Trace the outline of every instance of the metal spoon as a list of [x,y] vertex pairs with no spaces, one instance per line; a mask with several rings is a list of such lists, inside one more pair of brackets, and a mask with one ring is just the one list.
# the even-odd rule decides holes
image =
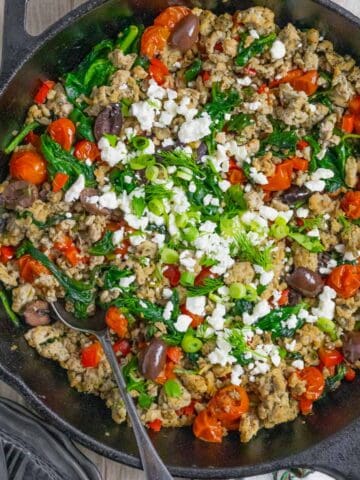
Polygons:
[[94,335],[99,340],[111,368],[122,399],[123,400],[135,434],[143,468],[147,480],[172,480],[173,478],[160,458],[139,418],[135,405],[131,397],[127,391],[126,384],[116,356],[112,348],[109,332],[105,322],[105,312],[97,308],[95,315],[91,316],[86,319],[77,319],[70,313],[66,311],[63,305],[59,302],[49,304],[56,318],[72,329]]

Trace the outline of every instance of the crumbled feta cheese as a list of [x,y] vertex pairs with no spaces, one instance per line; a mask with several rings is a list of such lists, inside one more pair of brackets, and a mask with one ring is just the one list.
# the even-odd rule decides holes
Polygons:
[[251,36],[255,39],[259,39],[260,37],[258,33],[255,29],[251,29],[249,32],[250,36]]
[[261,185],[265,185],[269,183],[268,182],[267,178],[262,172],[258,172],[254,167],[251,167],[250,170],[250,178],[256,183]]
[[297,209],[296,214],[298,218],[307,218],[309,214],[309,209],[302,207],[301,207]]
[[125,220],[128,224],[128,225],[136,230],[145,230],[148,225],[149,221],[147,217],[145,216],[140,217],[140,218],[133,214],[130,213],[125,215]]
[[193,257],[193,253],[189,250],[185,250],[180,253],[179,259],[180,265],[182,265],[187,271],[192,272],[193,272],[197,262],[196,261]]
[[211,315],[207,317],[207,321],[210,326],[216,331],[221,330],[223,330],[224,326],[226,310],[225,306],[219,303],[217,303]]
[[138,234],[134,233],[136,234],[131,235],[129,239],[131,245],[136,246],[138,246],[146,240],[146,238],[144,235]]
[[256,102],[244,103],[244,107],[250,111],[256,111],[260,109],[262,105],[260,101],[254,101]]
[[168,301],[164,308],[163,315],[164,320],[170,320],[172,312],[173,312],[174,306],[173,302],[169,301]]
[[126,163],[128,156],[128,151],[126,146],[124,142],[118,141],[115,147],[112,147],[106,137],[102,137],[98,143],[98,146],[101,152],[101,159],[111,167],[113,167],[119,163]]
[[164,139],[162,143],[162,147],[165,148],[169,146],[170,146],[174,145],[174,141],[170,138],[166,138],[168,139]]
[[294,360],[291,365],[295,368],[300,370],[304,369],[304,361],[300,359],[296,359],[298,360]]
[[336,298],[336,291],[329,286],[325,286],[323,290],[319,296],[319,304],[317,308],[312,308],[312,314],[320,318],[323,317],[328,319],[333,320],[335,313],[335,303],[334,299]]
[[192,322],[192,318],[191,317],[187,315],[181,314],[177,319],[177,320],[174,324],[175,329],[180,332],[186,332]]
[[239,386],[241,383],[241,379],[240,377],[244,374],[244,370],[242,366],[238,364],[237,364],[232,368],[231,377],[231,383],[234,385]]
[[217,224],[208,220],[202,224],[200,225],[199,230],[201,232],[208,233],[212,233],[216,230]]
[[113,245],[116,246],[120,245],[122,243],[124,236],[124,228],[121,228],[113,233],[112,240]]
[[[224,192],[225,192],[231,187],[231,183],[229,181],[225,180],[220,180],[218,184],[220,189]],[[190,191],[190,188],[189,189]]]
[[256,304],[251,315],[247,312],[244,312],[243,317],[243,323],[246,325],[251,325],[255,323],[258,319],[268,314],[271,310],[269,303],[265,300],[262,300]]
[[311,179],[316,181],[317,180],[329,179],[334,177],[334,173],[332,170],[324,168],[319,168],[311,174]]
[[189,192],[193,193],[196,192],[196,186],[194,182],[190,182],[189,185],[188,189],[189,191]]
[[168,299],[171,298],[173,293],[171,289],[166,287],[165,287],[162,292],[162,295],[164,299]]
[[278,40],[275,40],[270,49],[270,53],[272,58],[274,61],[282,59],[286,54],[286,49],[284,43],[280,40],[276,39]]
[[65,194],[64,198],[65,202],[70,203],[75,201],[79,199],[81,192],[84,190],[85,186],[85,178],[83,174],[80,174],[76,181],[72,184]]
[[168,231],[171,236],[178,236],[179,234],[179,230],[177,226],[175,221],[175,217],[173,213],[170,213],[169,217],[168,218]]
[[267,220],[274,221],[277,217],[279,213],[278,210],[275,209],[271,207],[263,205],[263,206],[260,207],[259,212],[261,216]]
[[141,129],[148,132],[152,129],[155,119],[155,108],[146,101],[139,101],[141,102],[136,102],[131,105],[131,114],[137,119],[140,124]]
[[230,249],[231,239],[221,237],[221,236],[215,233],[210,233],[201,235],[194,241],[194,245],[197,250],[201,251],[200,255],[206,255],[211,258],[217,261],[218,263],[210,268],[211,272],[219,275],[223,275],[234,263],[234,261],[230,254]]
[[211,364],[218,364],[222,366],[235,363],[236,361],[235,357],[230,354],[232,347],[227,341],[223,332],[219,332],[217,339],[216,346],[215,350],[208,355],[208,358]]
[[207,113],[203,113],[200,118],[194,119],[184,122],[181,126],[178,133],[178,137],[181,142],[185,144],[200,140],[211,133],[210,127],[212,122],[211,117]]
[[157,244],[159,249],[160,249],[164,246],[165,242],[165,234],[155,233],[153,237],[153,242]]
[[205,314],[206,296],[199,296],[195,297],[187,297],[186,302],[186,308],[189,312],[194,314],[197,315],[204,316]]
[[305,185],[310,191],[315,192],[322,192],[325,188],[326,185],[324,180],[310,180],[306,182],[305,181]]
[[295,339],[289,342],[285,342],[285,349],[290,352],[294,352],[295,350],[296,345],[296,341]]
[[106,208],[112,210],[116,209],[118,206],[118,201],[115,192],[108,192],[101,195],[98,202],[99,204],[102,208]]
[[171,201],[172,208],[175,212],[180,214],[185,212],[190,208],[190,204],[187,198],[186,194],[183,189],[178,187],[174,187],[172,191],[173,193]]
[[248,76],[246,76],[242,78],[237,78],[237,84],[241,86],[250,86],[252,82],[252,79]]
[[166,90],[160,86],[152,79],[150,79],[149,86],[147,93],[148,97],[154,99],[160,99],[160,100],[164,98],[166,94]]
[[135,275],[131,275],[120,279],[119,285],[123,288],[127,288],[136,280],[136,276]]

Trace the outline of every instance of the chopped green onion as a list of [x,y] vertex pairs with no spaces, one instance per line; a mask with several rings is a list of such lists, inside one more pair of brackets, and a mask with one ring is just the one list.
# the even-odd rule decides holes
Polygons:
[[284,359],[287,355],[287,350],[283,347],[279,347],[279,354],[280,358]]
[[188,223],[188,217],[186,213],[185,212],[181,214],[177,214],[175,217],[175,222],[178,228],[185,228]]
[[258,296],[258,294],[256,288],[250,285],[246,285],[246,291],[245,300],[252,302],[254,302],[257,300]]
[[157,199],[155,198],[148,203],[148,209],[154,214],[158,216],[160,216],[164,214],[165,210],[163,202],[159,199]]
[[327,318],[323,317],[321,317],[317,320],[316,325],[319,329],[325,333],[329,334],[330,337],[332,341],[336,340],[337,338],[336,327],[335,323],[331,320]]
[[191,226],[184,229],[183,232],[184,239],[189,242],[193,242],[199,235],[199,233],[195,226]]
[[115,148],[117,144],[119,139],[116,135],[112,134],[104,134],[103,136],[107,139],[111,147]]
[[181,389],[180,385],[176,380],[172,379],[165,381],[164,388],[165,393],[168,397],[172,397],[177,398],[181,396]]
[[177,263],[179,259],[179,255],[177,251],[170,248],[164,247],[161,253],[161,261],[166,264],[173,264]]
[[177,177],[182,179],[186,181],[190,181],[192,179],[193,175],[190,169],[186,168],[187,167],[182,167],[177,170],[176,175]]
[[151,165],[147,167],[146,166],[145,175],[146,179],[152,182],[156,180],[158,178],[160,170],[156,165]]
[[195,277],[194,273],[185,271],[185,272],[182,273],[180,279],[180,284],[185,287],[192,286],[193,286],[195,281]]
[[134,170],[141,170],[146,168],[155,164],[155,159],[152,155],[144,154],[130,160],[130,167]]
[[32,122],[32,123],[25,125],[19,133],[15,136],[4,150],[5,154],[9,154],[13,152],[17,146],[19,146],[28,134],[39,126],[39,122]]
[[202,347],[203,344],[201,340],[195,337],[190,333],[189,334],[185,334],[185,335],[181,343],[181,346],[186,353],[195,353],[199,351]]
[[229,290],[229,294],[231,298],[236,299],[241,299],[245,297],[247,293],[247,290],[245,285],[241,283],[234,283],[230,285]]
[[134,136],[134,137],[130,139],[130,144],[135,150],[142,151],[149,147],[150,143],[150,141],[148,138],[141,136]]
[[278,240],[280,240],[287,237],[290,231],[285,219],[281,217],[277,217],[273,225],[271,227],[269,232],[272,237]]

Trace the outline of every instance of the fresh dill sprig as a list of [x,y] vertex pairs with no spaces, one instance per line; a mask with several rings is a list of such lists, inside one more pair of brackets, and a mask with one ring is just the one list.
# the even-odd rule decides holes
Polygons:
[[184,167],[190,169],[195,175],[202,176],[202,172],[201,167],[197,165],[192,156],[186,153],[179,149],[171,151],[163,151],[158,153],[162,160],[165,166],[169,166]]
[[157,184],[149,184],[145,186],[145,197],[146,203],[148,203],[153,200],[156,199],[162,200],[165,199],[170,199],[172,196],[172,192],[164,187],[163,185]]
[[260,265],[264,270],[268,271],[272,268],[271,247],[264,248],[253,245],[246,235],[245,233],[237,233],[235,237],[236,244],[239,250],[238,254],[243,260],[248,261],[252,264]]
[[222,280],[218,278],[208,278],[204,280],[204,284],[199,286],[195,286],[189,287],[187,289],[188,295],[189,297],[200,296],[209,295],[207,294],[211,293],[219,288],[224,284]]

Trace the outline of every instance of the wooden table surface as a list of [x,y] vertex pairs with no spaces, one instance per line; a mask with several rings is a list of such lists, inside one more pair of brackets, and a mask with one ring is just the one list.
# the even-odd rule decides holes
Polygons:
[[[27,27],[30,34],[37,34],[42,31],[49,25],[66,13],[77,6],[85,2],[87,0],[30,0],[29,5],[27,19]],[[104,458],[82,447],[80,447],[85,453],[98,467],[104,480],[143,480],[144,476],[141,472],[124,466]],[[22,397],[4,383],[0,382],[0,395],[17,401],[24,404]],[[360,16],[360,0],[333,0],[337,3],[352,11],[356,14]],[[3,16],[3,8],[4,0],[0,0],[0,26],[4,22]]]

